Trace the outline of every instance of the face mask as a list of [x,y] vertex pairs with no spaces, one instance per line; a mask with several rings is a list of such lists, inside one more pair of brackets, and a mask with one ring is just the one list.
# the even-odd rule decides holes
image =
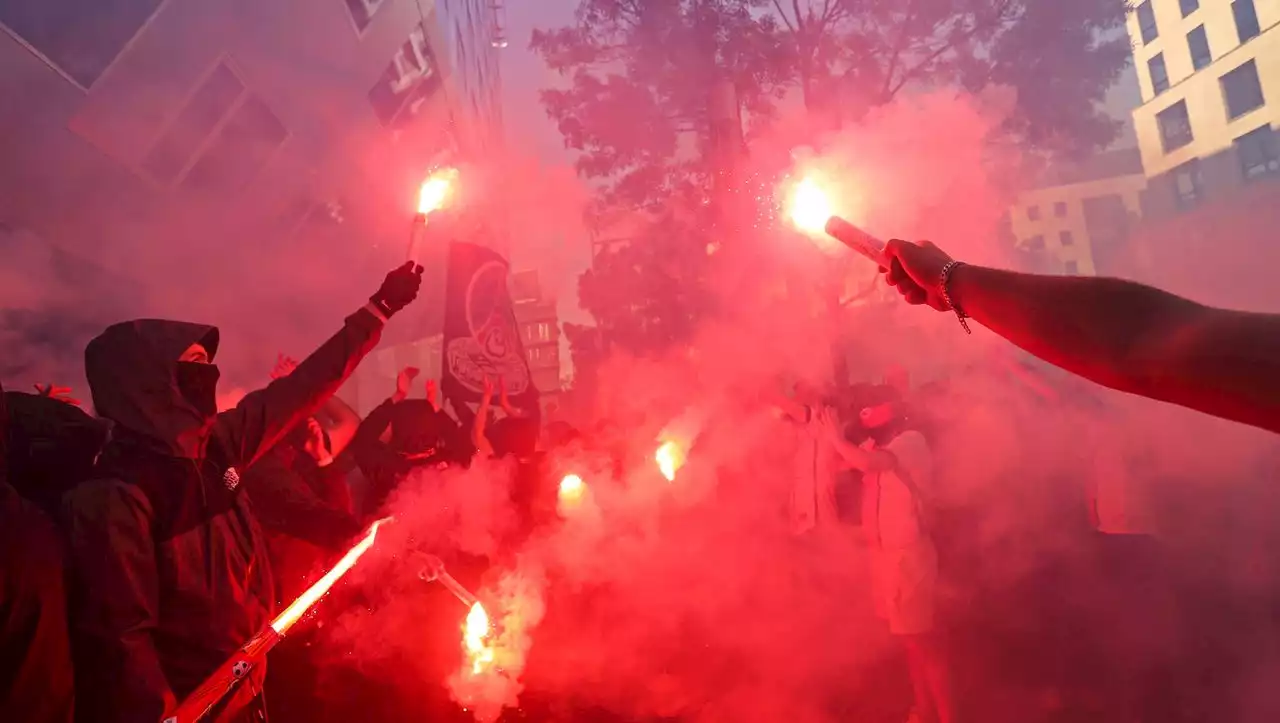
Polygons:
[[202,416],[211,417],[217,414],[216,386],[220,375],[218,367],[212,364],[178,361],[176,375],[177,385],[184,399],[194,407]]

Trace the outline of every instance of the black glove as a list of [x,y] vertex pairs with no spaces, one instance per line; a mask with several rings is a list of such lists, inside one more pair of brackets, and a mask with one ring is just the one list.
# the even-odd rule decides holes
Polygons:
[[388,273],[381,287],[369,300],[388,318],[409,304],[417,297],[422,281],[423,267],[410,261]]

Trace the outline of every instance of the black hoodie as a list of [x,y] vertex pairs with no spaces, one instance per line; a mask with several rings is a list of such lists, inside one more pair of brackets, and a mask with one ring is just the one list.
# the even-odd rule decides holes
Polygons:
[[[86,370],[97,414],[116,423],[92,480],[73,489],[64,500],[65,525],[70,538],[72,576],[71,609],[73,647],[78,671],[77,694],[86,720],[105,723],[116,721],[157,721],[269,621],[273,606],[272,583],[262,535],[239,484],[239,473],[333,394],[377,341],[382,323],[365,308],[347,318],[345,327],[298,366],[293,373],[248,396],[232,411],[206,416],[185,399],[178,386],[178,357],[195,342],[203,343],[212,361],[217,349],[218,331],[212,326],[159,320],[139,320],[113,325],[87,345]],[[260,667],[225,709],[221,721],[242,713],[261,687],[264,671]]]
[[0,668],[0,712],[5,720],[33,723],[70,723],[74,715],[73,674],[68,641],[62,559],[59,540],[53,526],[44,514],[9,485],[9,460],[6,455],[9,439],[6,396],[0,389],[0,561]]

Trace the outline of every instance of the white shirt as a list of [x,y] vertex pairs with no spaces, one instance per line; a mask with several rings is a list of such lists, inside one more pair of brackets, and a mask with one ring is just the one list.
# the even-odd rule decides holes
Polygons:
[[817,421],[817,408],[806,406],[807,420],[796,424],[797,453],[796,458],[797,467],[791,493],[790,508],[791,526],[793,534],[802,534],[818,527],[838,524],[838,510],[835,493],[838,468],[835,449],[823,438],[823,433]]
[[[929,494],[933,481],[932,456],[924,436],[918,431],[908,431],[896,437],[882,448],[897,458],[897,470],[865,475],[863,487],[864,529],[873,548],[902,549],[920,542],[927,534],[921,515],[927,500],[918,499],[916,493]],[[874,448],[874,443],[868,442],[865,448]],[[903,475],[909,478],[910,484],[903,481]]]

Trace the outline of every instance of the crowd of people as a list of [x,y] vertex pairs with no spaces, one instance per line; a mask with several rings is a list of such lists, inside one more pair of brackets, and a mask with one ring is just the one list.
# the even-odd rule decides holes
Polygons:
[[[418,470],[469,465],[476,456],[516,459],[513,501],[531,526],[554,504],[554,487],[536,461],[540,450],[575,442],[581,435],[563,425],[541,427],[538,410],[513,408],[500,378],[488,383],[478,408],[442,403],[432,381],[413,399],[417,369],[403,369],[387,399],[362,419],[334,394],[377,342],[383,324],[417,297],[423,270],[411,263],[391,271],[369,302],[350,315],[338,332],[300,363],[281,356],[269,385],[222,412],[216,404],[218,330],[208,325],[141,319],[112,325],[89,343],[84,356],[95,417],[57,387],[4,393],[0,413],[0,663],[0,712],[14,721],[159,721],[314,579],[318,566],[351,544],[406,477]],[[789,507],[791,529],[797,537],[855,521],[865,540],[874,606],[901,650],[911,682],[911,721],[945,723],[972,717],[962,691],[968,670],[955,662],[955,638],[940,621],[947,577],[964,568],[936,490],[945,483],[945,420],[936,407],[938,388],[913,388],[902,369],[893,369],[883,383],[797,388],[772,402],[794,432],[796,469]],[[886,248],[885,271],[906,300],[978,322],[1033,354],[1104,385],[1280,432],[1270,328],[1280,317],[1211,309],[1138,284],[1105,279],[1034,276],[961,265],[935,246],[894,241]],[[223,700],[211,720],[313,720],[318,676],[303,633]],[[1124,712],[1113,720],[1151,720],[1167,706],[1178,674],[1143,660],[1124,668],[1124,691],[1111,697]],[[1129,607],[1154,615],[1159,603],[1144,599],[1159,563],[1144,536],[1126,528],[1108,553]],[[1090,490],[1095,532],[1110,534],[1102,496]],[[1029,373],[1023,381],[1033,396],[1054,394]]]

